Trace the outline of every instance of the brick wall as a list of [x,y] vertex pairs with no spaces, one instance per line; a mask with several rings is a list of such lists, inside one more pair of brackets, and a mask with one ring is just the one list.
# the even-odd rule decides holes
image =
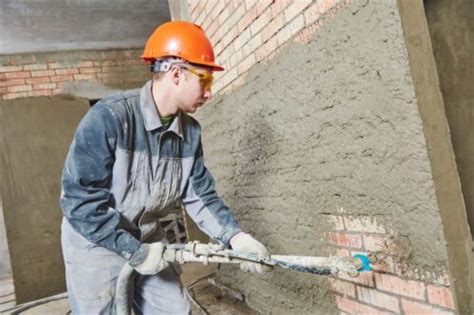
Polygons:
[[291,38],[295,36],[295,40],[302,42],[308,40],[318,27],[318,18],[327,13],[341,1],[337,0],[299,0],[295,1],[289,0],[248,0],[218,1],[188,0],[189,19],[203,28],[213,44],[217,61],[223,64],[226,71],[215,73],[216,83],[213,89],[214,93],[226,94],[245,82],[245,76],[248,70],[257,63],[270,60],[287,42]]
[[65,85],[72,83],[87,82],[114,88],[127,88],[138,87],[151,77],[147,67],[139,58],[142,49],[127,49],[123,50],[87,51],[38,53],[9,55],[0,56],[0,95],[3,100],[7,100],[25,97],[48,96],[55,95],[63,92]]
[[[222,138],[222,141],[205,144],[211,153],[206,156],[211,168],[215,170],[219,185],[230,203],[241,207],[246,205],[244,198],[246,193],[239,190],[239,182],[247,180],[241,179],[235,164],[247,162],[238,154],[247,145],[249,149],[257,142],[274,134],[280,135],[281,131],[272,123],[282,123],[265,117],[257,123],[265,125],[268,129],[257,129],[252,135],[264,132],[253,141],[246,139],[239,130],[251,128],[253,116],[268,117],[257,108],[272,107],[271,113],[277,113],[286,110],[278,105],[282,100],[293,102],[297,99],[299,103],[306,104],[313,102],[332,103],[331,99],[342,97],[341,103],[345,104],[359,97],[350,95],[350,86],[360,94],[364,94],[375,88],[373,92],[382,95],[387,92],[378,85],[377,80],[390,80],[385,84],[393,86],[392,91],[403,91],[408,94],[414,93],[409,80],[400,85],[402,74],[398,81],[393,81],[385,75],[380,75],[380,69],[385,66],[403,69],[407,66],[406,46],[381,47],[379,43],[387,43],[386,39],[376,38],[374,34],[366,35],[366,45],[350,46],[351,39],[358,36],[357,32],[369,32],[365,29],[344,31],[339,34],[337,29],[330,36],[326,30],[326,37],[335,40],[338,44],[330,40],[323,43],[332,45],[328,50],[324,64],[319,60],[315,61],[320,64],[319,71],[326,72],[338,69],[334,83],[339,86],[328,86],[333,94],[326,94],[318,89],[311,100],[307,99],[307,91],[296,88],[297,92],[285,90],[286,96],[275,97],[245,84],[250,78],[254,85],[260,84],[271,90],[273,85],[288,86],[270,70],[273,61],[289,46],[317,40],[318,33],[328,18],[349,21],[343,26],[352,25],[350,19],[371,6],[361,2],[347,9],[353,1],[317,0],[304,0],[218,1],[188,0],[188,16],[190,20],[202,26],[214,45],[217,62],[222,63],[226,71],[216,74],[217,79],[213,92],[225,97],[218,98],[217,106],[212,106],[200,117],[204,127],[212,126],[216,127],[217,122],[223,119],[227,121],[226,127],[234,131],[232,138],[222,128],[215,132],[208,128],[208,139]],[[329,254],[347,256],[359,253],[377,253],[384,261],[374,266],[374,270],[354,278],[341,274],[337,277],[330,277],[326,283],[341,314],[369,313],[428,314],[436,313],[445,314],[455,314],[456,308],[446,261],[439,264],[445,266],[437,269],[420,265],[419,261],[412,262],[414,256],[420,255],[417,250],[421,249],[419,244],[413,244],[413,229],[408,228],[411,232],[401,231],[403,224],[410,226],[411,222],[399,223],[403,220],[393,217],[394,209],[386,210],[372,210],[380,216],[362,214],[353,209],[352,211],[329,211],[327,227],[321,228],[314,224],[315,231],[323,231],[323,241],[328,242]],[[255,170],[247,175],[257,177],[253,182],[259,180],[267,192],[251,193],[252,203],[245,206],[251,208],[253,203],[261,204],[257,207],[259,219],[264,219],[262,224],[268,227],[262,232],[247,218],[248,210],[244,213],[237,211],[237,215],[242,223],[273,248],[285,248],[277,244],[275,233],[271,239],[268,224],[276,224],[275,216],[264,210],[276,211],[285,207],[285,198],[277,205],[269,203],[271,191],[278,196],[278,176],[271,171],[269,164],[279,164],[275,161],[266,163],[263,168],[254,168],[260,159],[268,159],[262,146],[255,161],[249,161],[248,167]],[[264,296],[271,294],[281,294],[274,287],[281,287],[280,291],[287,295],[295,288],[271,279],[258,280],[235,272],[225,267],[220,276],[228,284],[232,283],[247,294],[249,303],[261,311],[284,312],[291,312],[299,307],[298,303],[309,303],[305,301],[298,301],[289,306],[290,301],[264,302]],[[386,33],[396,36],[388,41],[403,42],[399,20],[394,23],[388,21],[399,15],[394,1],[378,2],[373,12],[383,15],[386,9],[387,15],[378,19],[385,21]],[[344,153],[342,159],[337,157],[341,147],[337,145],[345,137],[343,132],[330,129],[341,137],[330,141],[333,151],[332,159],[336,164],[323,166],[330,172],[338,174],[337,168],[348,163],[347,158],[355,153]],[[300,122],[302,130],[318,128],[318,124],[330,126],[341,118],[331,117],[322,122],[309,111],[304,114],[313,117],[309,125]],[[378,73],[379,79],[368,78],[372,85],[364,87],[367,78],[351,78],[349,83],[345,77],[344,72],[358,73],[362,76],[372,71]],[[360,119],[368,110],[377,111],[378,102],[374,106],[362,103],[356,116]],[[322,153],[315,151],[304,163],[316,164],[317,169],[323,167],[315,162]],[[384,139],[372,148],[376,151],[381,150],[381,143],[393,143],[396,139],[388,140],[392,137],[382,132]],[[300,183],[296,180],[290,180],[306,192],[308,183],[316,181],[314,177]],[[260,64],[266,66],[257,68],[272,78],[259,78],[260,74],[251,72],[252,67]],[[271,161],[280,156],[279,149],[273,149],[274,142],[263,147],[272,150]],[[231,118],[236,111],[247,119],[245,126]],[[319,76],[306,73],[297,75],[301,81],[310,80]],[[351,195],[351,190],[357,190],[350,182],[341,185],[350,189],[344,192]],[[354,121],[348,119],[347,126],[352,126],[351,134],[358,129]],[[288,224],[293,224],[292,213],[290,209],[285,216]],[[285,226],[280,226],[280,232],[295,236],[296,232],[287,231]],[[294,140],[288,144],[282,139],[275,139],[279,145],[294,145]],[[399,98],[399,94],[388,97],[385,102],[390,103]],[[386,183],[384,178],[389,173],[388,169],[380,174],[381,183]],[[370,24],[374,14],[366,16],[366,20],[357,22]],[[332,202],[329,194],[320,196],[327,204]],[[351,12],[338,17],[339,9],[345,8]],[[380,59],[380,66],[374,66],[373,62],[366,58]],[[378,57],[368,57],[372,51],[381,50]],[[430,200],[434,198],[425,191],[418,193]],[[395,112],[387,121],[393,123],[399,114]],[[352,61],[340,69],[341,59]],[[319,112],[317,106],[314,111],[326,118],[327,112]],[[380,190],[378,197],[375,193],[372,198],[376,199],[387,192]],[[406,200],[399,200],[398,204],[408,207]],[[271,178],[272,186],[265,186],[266,179]],[[440,213],[433,212],[429,217],[438,218]],[[284,57],[276,63],[285,63],[289,58]],[[295,67],[302,69],[302,63],[295,62]],[[375,174],[369,181],[380,181]],[[412,192],[406,191],[399,196],[408,196]],[[418,117],[416,109],[411,113],[412,117]],[[396,184],[393,189],[397,190],[404,184]],[[391,164],[385,160],[372,163]],[[218,153],[220,158],[213,158],[212,153]],[[245,101],[245,106],[241,107],[239,101]],[[360,54],[351,52],[351,49],[358,50]],[[427,238],[439,239],[431,234]],[[305,313],[310,306],[299,311]],[[308,171],[300,177],[307,178]],[[304,293],[307,297],[314,296],[310,293]],[[331,49],[337,50],[337,55],[332,53]],[[318,96],[322,93],[326,98],[322,99]],[[405,165],[406,172],[412,166]],[[406,214],[400,209],[400,217]],[[326,185],[330,179],[319,184]],[[261,103],[255,103],[254,99],[259,99]],[[403,144],[392,144],[404,148]],[[305,213],[301,205],[300,214]],[[393,218],[393,224],[386,217]],[[291,76],[292,70],[286,68]],[[309,143],[315,139],[307,138]],[[307,86],[311,90],[316,86]],[[283,194],[289,194],[288,188]],[[345,146],[352,146],[349,141]],[[316,56],[319,52],[312,50]],[[237,140],[238,145],[231,144]],[[388,11],[392,15],[388,19]],[[327,48],[319,48],[321,52]],[[414,139],[414,135],[406,136]],[[284,68],[280,65],[274,68]],[[330,231],[324,231],[328,226]],[[417,103],[414,99],[411,104]],[[398,106],[393,104],[392,109]],[[272,105],[266,103],[273,101]],[[378,124],[368,123],[373,126]],[[320,297],[325,298],[324,293]]]
[[454,314],[455,306],[450,286],[449,275],[439,275],[426,280],[426,276],[404,265],[401,253],[408,253],[410,249],[407,237],[400,237],[396,232],[382,224],[378,223],[376,217],[346,215],[342,213],[341,215],[331,215],[328,221],[332,223],[333,231],[327,233],[326,238],[334,247],[334,254],[342,256],[352,256],[356,254],[381,254],[381,262],[373,266],[374,271],[361,273],[359,277],[353,278],[345,274],[341,274],[337,277],[332,277],[328,283],[336,298],[337,304],[340,310],[348,313],[381,312],[394,312],[398,314],[429,313]]

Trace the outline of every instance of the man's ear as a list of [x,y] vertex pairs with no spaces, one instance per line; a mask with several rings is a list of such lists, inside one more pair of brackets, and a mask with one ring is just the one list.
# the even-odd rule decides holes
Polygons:
[[170,70],[169,69],[171,76],[172,80],[174,84],[178,85],[180,80],[181,80],[181,75],[182,71],[180,67],[176,66],[172,66]]

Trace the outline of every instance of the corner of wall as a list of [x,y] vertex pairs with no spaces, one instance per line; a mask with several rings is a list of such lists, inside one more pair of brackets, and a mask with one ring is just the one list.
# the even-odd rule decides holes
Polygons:
[[470,281],[471,276],[471,235],[469,230],[465,207],[458,174],[443,100],[439,86],[439,79],[435,61],[424,8],[423,0],[397,0],[400,13],[414,86],[430,159],[438,206],[440,210],[444,232],[444,236],[447,243],[448,261],[458,311],[462,314],[472,313],[471,296],[472,289]]

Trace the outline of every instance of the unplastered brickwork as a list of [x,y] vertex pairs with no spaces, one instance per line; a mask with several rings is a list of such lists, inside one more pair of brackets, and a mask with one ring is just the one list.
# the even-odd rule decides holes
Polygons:
[[188,7],[190,20],[197,24],[202,26],[213,44],[217,61],[222,63],[226,70],[222,73],[216,73],[216,83],[213,89],[214,93],[226,94],[244,83],[247,71],[258,62],[267,61],[286,45],[290,37],[302,43],[310,38],[317,28],[319,18],[327,13],[342,0],[234,0],[230,1],[196,0],[189,0]]
[[137,87],[151,77],[146,66],[139,58],[142,49],[127,49],[125,50],[92,51],[72,52],[55,52],[47,53],[8,55],[1,56],[0,77],[0,93],[2,100],[7,100],[25,97],[48,96],[63,93],[64,85],[73,82],[88,82],[116,88]]
[[388,225],[378,222],[377,216],[358,215],[358,216],[344,214],[344,209],[340,209],[340,213],[335,215],[329,215],[328,221],[334,230],[326,233],[327,241],[334,246],[333,254],[340,256],[352,256],[358,254],[371,254],[379,258],[380,262],[373,265],[373,271],[363,273],[358,277],[354,278],[342,273],[337,277],[331,277],[328,283],[332,291],[336,296],[336,301],[339,309],[350,314],[369,312],[377,313],[384,312],[393,312],[398,314],[427,313],[454,314],[455,306],[450,286],[449,276],[445,274],[432,274],[428,271],[423,273],[409,271],[404,264],[410,250],[410,245],[408,239],[400,236]]

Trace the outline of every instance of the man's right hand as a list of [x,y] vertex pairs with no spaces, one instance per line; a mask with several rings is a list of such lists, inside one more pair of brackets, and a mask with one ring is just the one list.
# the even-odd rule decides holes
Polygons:
[[169,263],[163,259],[163,255],[165,248],[164,244],[160,242],[155,242],[157,243],[145,244],[140,245],[148,247],[148,252],[145,259],[141,263],[134,266],[133,267],[137,272],[143,275],[152,275],[156,274],[165,269],[169,266]]

